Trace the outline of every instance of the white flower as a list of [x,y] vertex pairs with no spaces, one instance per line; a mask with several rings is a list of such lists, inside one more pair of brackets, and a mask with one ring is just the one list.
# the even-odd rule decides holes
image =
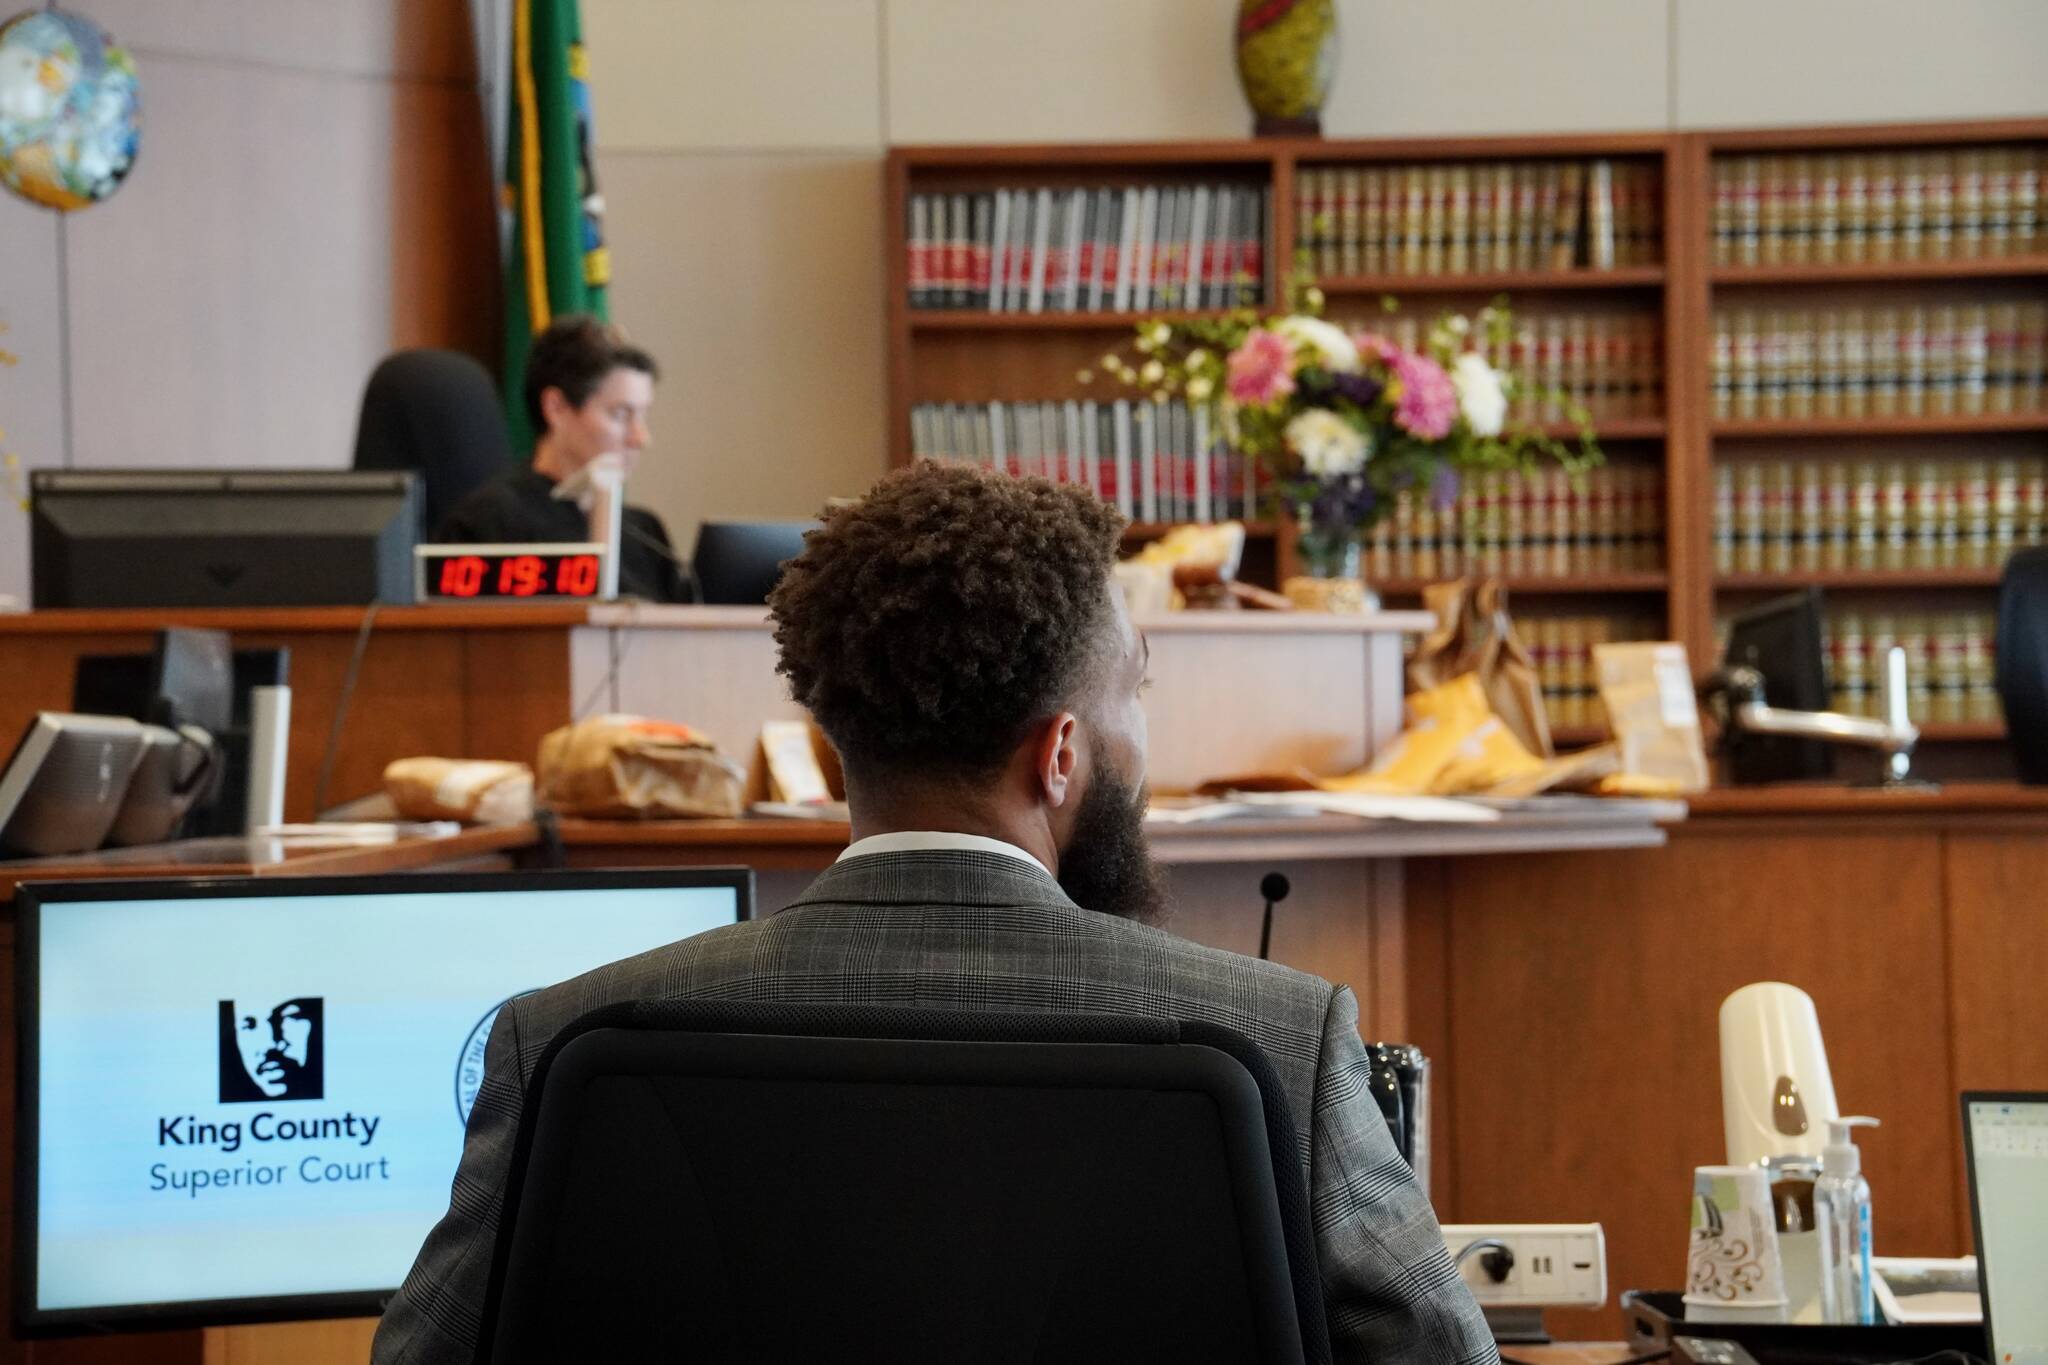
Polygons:
[[1184,362],[1184,368],[1190,371],[1199,370],[1208,364],[1211,358],[1206,349],[1196,348],[1188,353]]
[[1187,400],[1198,404],[1206,401],[1211,397],[1214,387],[1212,379],[1204,376],[1194,376],[1187,381],[1185,389]]
[[1343,330],[1323,320],[1300,315],[1293,315],[1281,319],[1273,325],[1273,329],[1294,344],[1309,351],[1315,364],[1331,373],[1349,373],[1358,371],[1361,363],[1356,345]]
[[1331,410],[1312,408],[1301,412],[1286,425],[1285,436],[1288,445],[1301,459],[1306,470],[1319,478],[1360,472],[1365,465],[1369,449],[1366,436]]
[[1502,431],[1507,404],[1501,376],[1478,353],[1466,352],[1458,357],[1452,368],[1451,377],[1462,415],[1473,432],[1482,437],[1496,436]]
[[1164,376],[1165,372],[1164,365],[1155,359],[1147,362],[1139,371],[1141,380],[1147,384],[1157,384]]
[[1172,332],[1170,325],[1163,322],[1154,322],[1146,334],[1154,346],[1164,346],[1171,340]]

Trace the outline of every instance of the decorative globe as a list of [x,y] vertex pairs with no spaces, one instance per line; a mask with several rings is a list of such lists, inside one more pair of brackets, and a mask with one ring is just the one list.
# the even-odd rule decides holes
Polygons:
[[110,196],[133,166],[138,147],[140,123],[137,76],[132,57],[93,22],[73,14],[47,10],[22,13],[0,25],[0,183],[32,201],[63,212],[83,208]]

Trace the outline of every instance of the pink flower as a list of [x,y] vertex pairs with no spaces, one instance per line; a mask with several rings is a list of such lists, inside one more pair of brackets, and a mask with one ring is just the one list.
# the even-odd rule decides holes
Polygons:
[[1250,404],[1266,403],[1289,395],[1296,389],[1291,373],[1293,346],[1285,337],[1266,329],[1254,329],[1227,359],[1227,393],[1236,402]]
[[1395,423],[1417,437],[1427,440],[1439,440],[1449,435],[1458,409],[1456,392],[1451,380],[1441,367],[1428,358],[1403,351],[1395,351],[1388,361],[1393,374],[1396,395]]
[[1352,333],[1352,339],[1361,356],[1368,360],[1390,361],[1396,355],[1400,353],[1398,347],[1384,336],[1368,331],[1363,330]]

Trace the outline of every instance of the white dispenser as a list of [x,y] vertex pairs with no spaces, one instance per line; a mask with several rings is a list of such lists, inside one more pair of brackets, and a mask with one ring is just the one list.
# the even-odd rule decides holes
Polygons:
[[1743,987],[1723,1001],[1719,1013],[1722,1084],[1728,1165],[1768,1164],[1793,1156],[1816,1157],[1822,1150],[1826,1125],[1840,1116],[1814,1003],[1804,991],[1783,982],[1762,982]]

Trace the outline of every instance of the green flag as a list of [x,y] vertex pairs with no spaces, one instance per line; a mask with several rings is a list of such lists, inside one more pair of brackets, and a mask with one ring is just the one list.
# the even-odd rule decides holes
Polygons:
[[504,384],[509,429],[515,451],[530,450],[534,437],[520,392],[531,339],[557,315],[580,312],[608,318],[609,257],[603,240],[602,208],[592,164],[591,106],[577,0],[514,0],[511,105],[507,142],[506,191],[515,222],[506,266]]

